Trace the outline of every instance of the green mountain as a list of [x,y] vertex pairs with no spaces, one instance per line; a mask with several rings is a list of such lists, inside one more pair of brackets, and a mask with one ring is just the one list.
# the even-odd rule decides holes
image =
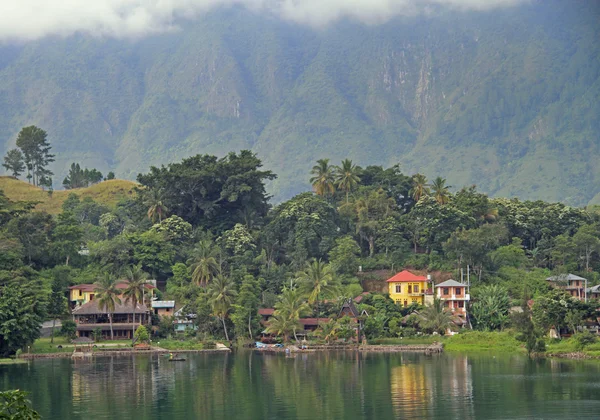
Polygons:
[[600,8],[596,1],[530,1],[521,6],[485,12],[434,12],[426,16],[398,18],[380,26],[343,21],[318,30],[236,8],[214,11],[176,31],[136,40],[120,40],[79,35],[0,47],[0,154],[12,147],[21,126],[35,124],[47,130],[57,156],[55,184],[59,184],[73,160],[102,171],[115,170],[118,177],[132,179],[151,164],[167,163],[195,153],[221,154],[246,147],[257,152],[267,167],[280,175],[269,187],[278,200],[307,188],[310,169],[317,158],[328,157],[335,162],[348,157],[363,165],[400,163],[404,171],[446,176],[454,187],[472,184],[493,195],[564,201],[578,206],[600,201],[600,165],[596,165],[600,152]]

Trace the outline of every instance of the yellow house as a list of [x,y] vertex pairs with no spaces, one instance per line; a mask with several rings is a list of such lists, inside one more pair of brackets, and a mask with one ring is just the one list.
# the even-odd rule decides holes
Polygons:
[[[73,308],[78,305],[82,305],[87,303],[93,300],[96,294],[95,289],[96,286],[93,284],[81,284],[69,287],[70,291],[69,299],[72,307]],[[149,301],[153,298],[156,287],[152,284],[145,285],[149,296]],[[128,281],[121,281],[116,285],[117,289],[124,290],[128,287]]]
[[423,305],[427,288],[428,279],[424,276],[419,276],[412,273],[407,270],[398,273],[389,279],[387,281],[389,294],[392,299],[398,304],[405,306],[415,303]]

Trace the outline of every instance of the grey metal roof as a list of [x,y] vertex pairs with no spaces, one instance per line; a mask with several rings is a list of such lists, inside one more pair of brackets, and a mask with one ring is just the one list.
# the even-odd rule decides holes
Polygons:
[[587,289],[586,290],[587,293],[600,293],[600,285],[596,285],[596,286],[591,287]]
[[545,279],[548,281],[562,281],[583,280],[587,280],[584,278],[580,277],[570,273],[568,274],[561,274],[556,276],[552,276]]
[[175,301],[152,301],[152,308],[174,308],[175,306]]
[[448,280],[443,282],[435,286],[436,288],[441,287],[466,287],[466,285],[451,279]]

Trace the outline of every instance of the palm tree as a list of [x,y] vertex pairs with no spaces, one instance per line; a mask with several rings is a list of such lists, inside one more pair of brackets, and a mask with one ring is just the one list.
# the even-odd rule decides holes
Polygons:
[[226,339],[228,342],[229,340],[228,333],[225,321],[232,306],[234,299],[237,294],[233,283],[230,278],[227,277],[220,274],[213,279],[208,289],[208,296],[213,310],[213,314],[219,318],[222,322]]
[[150,220],[155,224],[157,217],[159,224],[166,215],[169,210],[163,202],[162,190],[154,188],[146,191],[145,196],[144,204],[148,207],[147,215]]
[[312,305],[316,303],[317,315],[317,321],[319,317],[319,299],[322,297],[333,297],[338,293],[339,289],[338,284],[336,280],[334,271],[330,264],[324,263],[320,259],[307,262],[305,269],[297,274],[297,279],[308,298],[308,302]]
[[345,191],[346,195],[346,203],[350,202],[349,201],[349,192],[353,190],[360,182],[360,178],[358,175],[359,169],[351,160],[347,159],[342,161],[342,166],[335,166],[335,183],[337,187]]
[[424,322],[423,326],[427,329],[429,329],[443,335],[448,329],[454,329],[455,325],[452,319],[451,313],[444,308],[443,302],[439,299],[435,298],[433,304],[429,305],[421,312]]
[[335,192],[335,182],[333,168],[329,164],[329,159],[320,159],[312,169],[310,174],[315,175],[309,179],[317,195],[324,196],[332,194]]
[[192,271],[192,281],[199,286],[206,286],[215,275],[220,271],[220,267],[216,259],[217,252],[209,240],[201,240],[198,244],[194,252],[196,255],[191,265]]
[[[134,341],[135,327],[135,315],[136,309],[139,303],[142,303],[145,308],[145,295],[148,275],[141,269],[141,265],[129,267],[126,271],[125,276],[128,281],[128,285],[123,294],[126,304],[132,303],[133,307],[132,341]],[[140,314],[140,324],[142,322]]]
[[443,205],[448,203],[450,199],[449,186],[446,185],[446,179],[438,176],[432,183],[431,186],[435,200],[440,204]]
[[413,176],[413,187],[410,192],[413,199],[417,202],[424,196],[429,194],[429,185],[427,184],[427,180],[426,176],[418,173]]
[[110,324],[111,340],[114,338],[112,323],[112,316],[115,310],[115,306],[122,303],[119,297],[121,293],[117,286],[117,281],[108,272],[103,277],[99,278],[95,284],[95,290],[98,307],[102,309],[108,313],[109,323]]
[[290,333],[292,332],[297,342],[296,330],[300,328],[299,319],[309,311],[309,307],[304,299],[302,294],[298,289],[285,287],[275,306],[274,316],[269,321],[267,332],[279,335],[284,335],[284,341],[288,341]]

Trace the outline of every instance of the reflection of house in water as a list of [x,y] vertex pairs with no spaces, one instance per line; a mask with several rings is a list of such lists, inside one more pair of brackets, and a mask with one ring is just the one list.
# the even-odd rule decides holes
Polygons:
[[390,379],[391,401],[395,416],[399,418],[424,418],[439,417],[467,419],[474,419],[475,415],[472,400],[473,394],[471,369],[466,356],[437,356],[432,358],[417,357],[412,361],[405,357],[402,365],[393,367],[390,373]]
[[425,363],[404,363],[401,365],[392,367],[390,374],[390,382],[391,402],[394,413],[397,418],[423,418],[427,417],[427,412],[430,406],[429,402],[432,400],[431,387],[428,382],[435,379],[429,377]]

